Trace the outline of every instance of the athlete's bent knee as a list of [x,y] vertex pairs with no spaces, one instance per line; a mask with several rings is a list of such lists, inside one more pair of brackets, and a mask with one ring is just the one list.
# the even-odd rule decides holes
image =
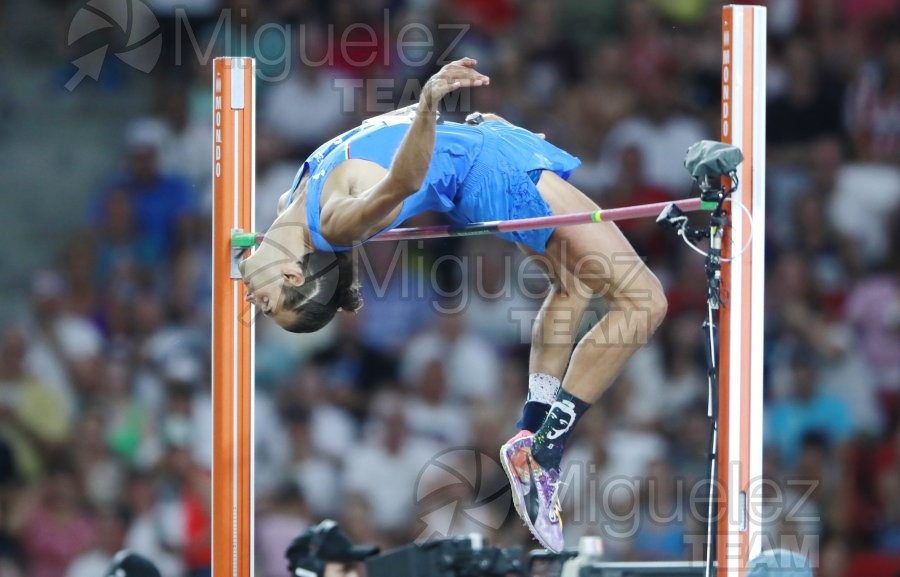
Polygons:
[[667,313],[668,303],[666,295],[657,281],[657,286],[652,289],[649,302],[649,314],[650,328],[651,332],[655,332],[664,320]]

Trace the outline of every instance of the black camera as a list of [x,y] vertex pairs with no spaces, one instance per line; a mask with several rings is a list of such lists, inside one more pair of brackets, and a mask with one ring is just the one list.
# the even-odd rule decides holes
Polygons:
[[409,545],[366,560],[367,577],[506,577],[510,575],[525,575],[524,553],[521,547],[509,548],[502,548],[484,545],[482,536],[474,535],[470,537],[459,537],[433,540],[420,544]]

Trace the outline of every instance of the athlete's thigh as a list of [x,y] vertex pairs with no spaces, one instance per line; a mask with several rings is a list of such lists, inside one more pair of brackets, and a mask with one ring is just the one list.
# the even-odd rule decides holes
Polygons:
[[[621,298],[640,299],[651,297],[648,291],[660,289],[659,282],[615,224],[602,222],[573,226],[557,227],[547,243],[546,255],[573,276],[586,285],[595,293],[613,300]],[[582,192],[554,173],[544,170],[537,187],[555,215],[599,210],[598,206]]]
[[518,243],[518,247],[529,259],[546,273],[555,291],[563,295],[577,297],[584,301],[589,301],[595,292],[578,279],[565,267],[555,255],[548,251],[544,254],[540,254],[524,244]]

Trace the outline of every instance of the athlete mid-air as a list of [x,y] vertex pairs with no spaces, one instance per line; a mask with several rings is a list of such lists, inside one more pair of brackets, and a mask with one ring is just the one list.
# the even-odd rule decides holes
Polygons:
[[[581,162],[536,134],[489,114],[477,125],[437,121],[440,98],[457,89],[489,86],[489,78],[475,70],[476,60],[467,57],[447,65],[425,83],[416,109],[376,117],[322,145],[303,164],[289,191],[280,199],[278,216],[259,247],[240,266],[250,302],[287,331],[312,333],[327,324],[338,310],[356,311],[361,305],[350,249],[424,211],[442,212],[454,223],[517,219],[597,210],[595,203],[565,180]],[[539,255],[552,284],[533,329],[528,396],[519,425],[521,431],[501,447],[501,460],[510,479],[515,507],[535,537],[547,548],[558,552],[564,545],[557,493],[561,456],[575,424],[611,383],[631,355],[647,341],[665,317],[667,303],[660,284],[612,222],[499,234],[530,255]],[[583,312],[593,294],[603,295],[609,312],[575,344],[575,335]]]

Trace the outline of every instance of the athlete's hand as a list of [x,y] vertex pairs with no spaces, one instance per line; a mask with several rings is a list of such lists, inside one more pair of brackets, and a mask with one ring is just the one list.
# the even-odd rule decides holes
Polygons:
[[475,70],[476,60],[466,57],[446,65],[426,82],[421,92],[419,111],[430,112],[436,112],[438,103],[442,97],[459,88],[483,86],[490,84],[489,77]]

